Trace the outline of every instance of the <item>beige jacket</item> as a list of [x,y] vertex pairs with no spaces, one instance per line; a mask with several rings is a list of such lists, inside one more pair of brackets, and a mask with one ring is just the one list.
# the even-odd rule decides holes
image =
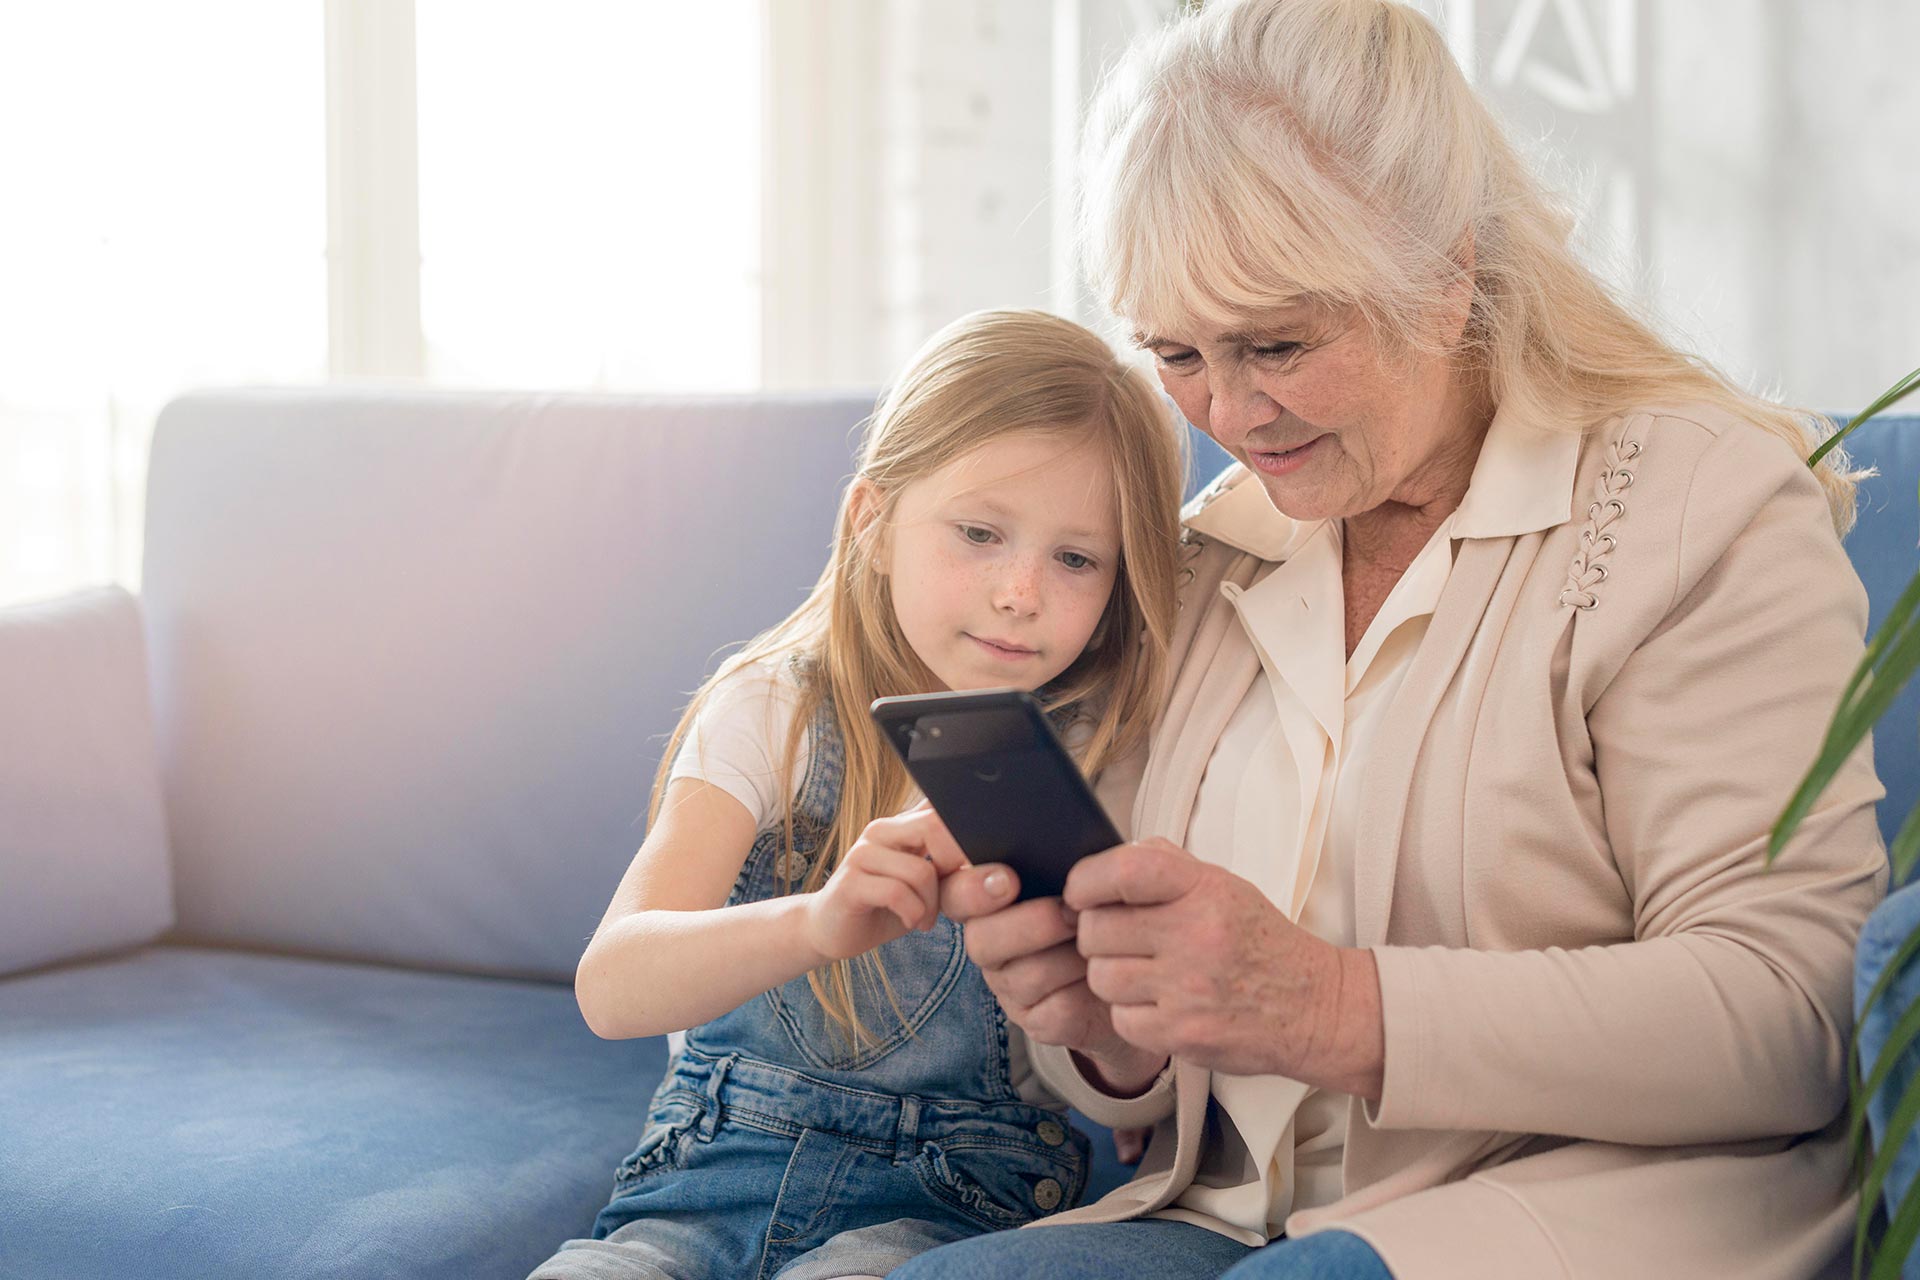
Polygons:
[[[1845,768],[1772,870],[1762,864],[1768,830],[1808,764],[1861,648],[1867,604],[1812,476],[1783,442],[1709,407],[1635,412],[1564,448],[1568,488],[1541,496],[1533,532],[1464,539],[1432,623],[1379,738],[1355,858],[1357,936],[1379,963],[1387,1047],[1382,1100],[1351,1105],[1342,1200],[1289,1218],[1290,1236],[1338,1226],[1367,1238],[1400,1280],[1539,1280],[1550,1277],[1800,1278],[1817,1274],[1849,1240],[1853,1213],[1841,1136],[1853,944],[1887,877],[1872,804],[1882,793],[1865,749]],[[1176,681],[1145,766],[1109,771],[1102,790],[1136,833],[1182,841],[1212,747],[1260,669],[1220,585],[1253,583],[1284,551],[1285,533],[1255,481],[1236,467],[1188,510],[1194,551],[1175,644]],[[1145,1097],[1119,1101],[1093,1089],[1061,1050],[1035,1045],[1035,1066],[1058,1091],[1105,1124],[1158,1124],[1136,1179],[1099,1202],[1046,1222],[1122,1221],[1169,1205],[1196,1176],[1210,1122],[1208,1069],[1178,1059]],[[1493,429],[1549,438],[1502,416]]]

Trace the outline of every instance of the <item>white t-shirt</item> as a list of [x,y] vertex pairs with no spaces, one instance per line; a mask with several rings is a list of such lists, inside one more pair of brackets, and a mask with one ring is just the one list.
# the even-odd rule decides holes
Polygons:
[[803,733],[790,774],[779,769],[779,759],[787,741],[801,690],[782,663],[763,661],[741,668],[714,688],[683,740],[668,779],[694,778],[718,787],[738,801],[753,816],[756,831],[766,831],[782,819],[786,799],[805,777],[810,758],[810,744]]

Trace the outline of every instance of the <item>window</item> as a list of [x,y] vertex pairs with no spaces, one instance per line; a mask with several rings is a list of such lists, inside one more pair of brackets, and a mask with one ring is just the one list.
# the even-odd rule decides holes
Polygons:
[[429,375],[434,381],[539,387],[722,391],[751,389],[759,383],[759,311],[761,43],[758,0],[704,0],[699,6],[595,0],[476,4],[469,0],[418,0],[417,17],[422,322]]
[[0,19],[0,165],[8,192],[0,207],[0,520],[0,601],[52,594],[82,581],[136,580],[147,442],[154,414],[178,390],[205,383],[310,380],[324,373],[326,354],[325,226],[322,19],[317,7],[230,0],[178,0],[163,6],[78,0],[57,5],[9,5]]

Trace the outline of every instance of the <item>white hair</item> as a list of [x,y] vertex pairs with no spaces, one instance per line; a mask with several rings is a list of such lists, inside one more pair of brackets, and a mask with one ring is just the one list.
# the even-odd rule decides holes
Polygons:
[[[1471,278],[1471,303],[1464,336],[1450,353],[1483,374],[1496,403],[1516,406],[1535,420],[1584,433],[1627,411],[1653,404],[1713,403],[1765,428],[1805,455],[1832,424],[1752,395],[1705,362],[1673,347],[1620,301],[1573,252],[1571,216],[1539,185],[1424,14],[1394,0],[1226,0],[1138,40],[1102,85],[1089,120],[1081,214],[1083,247],[1098,293],[1115,314],[1142,331],[1231,326],[1290,302],[1308,300],[1361,316],[1391,347],[1431,348],[1438,309]],[[1838,528],[1851,525],[1855,478],[1836,449],[1818,471]]]

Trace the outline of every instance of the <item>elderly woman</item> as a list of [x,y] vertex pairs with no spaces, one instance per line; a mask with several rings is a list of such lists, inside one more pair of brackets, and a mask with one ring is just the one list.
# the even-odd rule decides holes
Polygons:
[[1006,1011],[1036,1041],[1036,1068],[1087,1113],[1114,1126],[1156,1126],[1136,1179],[1095,1205],[926,1254],[896,1276],[1458,1278],[1812,1276],[1844,1245],[1853,1219],[1841,1137],[1851,947],[1885,879],[1871,760],[1856,756],[1771,870],[1763,848],[1860,652],[1866,601],[1835,534],[1852,515],[1852,484],[1840,468],[1807,469],[1808,423],[1735,388],[1634,321],[1570,252],[1568,231],[1420,14],[1384,0],[1248,0],[1212,6],[1135,48],[1096,112],[1088,237],[1107,299],[1152,354],[1171,397],[1238,462],[1189,508],[1177,676],[1145,762],[1103,783],[1136,841],[1080,863],[1063,898],[1017,903],[1006,868],[972,868],[949,881],[947,902]]

